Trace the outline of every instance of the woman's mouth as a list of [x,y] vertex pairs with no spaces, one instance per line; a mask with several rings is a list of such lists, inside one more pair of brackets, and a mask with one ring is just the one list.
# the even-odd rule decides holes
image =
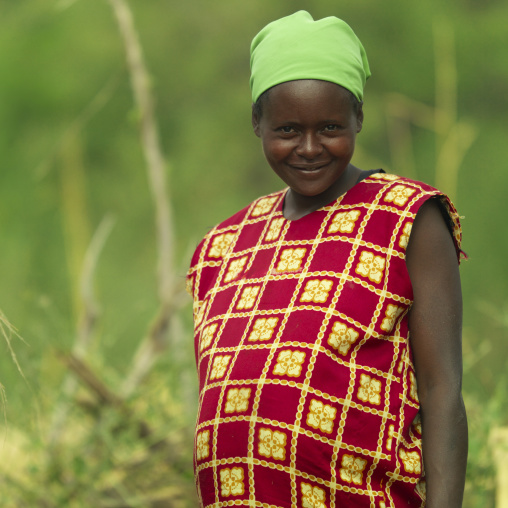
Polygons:
[[290,166],[295,169],[301,171],[308,172],[312,172],[317,171],[321,169],[328,164],[326,163],[328,162],[319,162],[321,163],[305,164],[294,164]]

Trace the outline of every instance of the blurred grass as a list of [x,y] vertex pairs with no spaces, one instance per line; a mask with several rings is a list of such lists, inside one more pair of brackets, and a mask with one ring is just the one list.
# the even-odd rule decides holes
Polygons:
[[[196,506],[192,475],[192,428],[195,416],[196,384],[189,310],[183,312],[185,334],[159,361],[144,384],[120,406],[103,402],[82,379],[75,397],[67,401],[59,391],[67,372],[66,353],[73,347],[78,313],[77,281],[91,233],[109,212],[117,222],[98,263],[95,288],[102,309],[85,362],[112,394],[119,390],[129,370],[130,361],[157,308],[156,247],[153,210],[138,133],[139,112],[134,109],[120,36],[106,1],[0,0],[0,148],[2,155],[0,178],[0,230],[2,234],[0,306],[28,343],[11,342],[29,385],[23,381],[4,340],[0,360],[0,380],[7,396],[5,425],[0,436],[0,490],[5,507]],[[508,321],[506,290],[508,267],[503,258],[508,243],[503,220],[507,216],[506,125],[508,66],[504,46],[508,5],[500,1],[463,0],[445,4],[434,1],[416,4],[337,3],[331,0],[281,0],[275,3],[194,0],[184,2],[130,0],[151,75],[163,146],[171,161],[170,192],[175,210],[177,277],[183,280],[192,250],[206,230],[260,195],[283,187],[265,164],[257,139],[251,134],[248,80],[248,49],[251,38],[266,22],[304,7],[318,17],[336,14],[351,23],[367,49],[373,73],[367,85],[364,130],[359,138],[355,162],[364,169],[379,167],[441,186],[452,195],[464,220],[464,248],[471,259],[461,266],[464,297],[464,391],[470,425],[470,453],[465,508],[493,507],[495,502],[495,471],[489,437],[494,428],[507,426],[506,364]],[[69,419],[59,449],[48,449],[47,438],[54,406],[68,403]],[[460,142],[442,158],[446,135],[464,133],[460,126],[468,126],[477,137],[457,159]],[[427,126],[416,111],[429,110],[438,123]],[[461,164],[456,181],[447,179],[455,157]],[[140,436],[140,421],[150,427],[150,436]],[[434,50],[436,25],[442,42]],[[433,114],[436,107],[445,111],[445,118]],[[393,122],[393,108],[404,113]]]
[[[183,507],[195,506],[193,477],[191,473],[192,431],[188,424],[188,414],[172,394],[164,377],[154,376],[142,396],[129,401],[127,415],[122,408],[97,405],[88,392],[79,391],[65,430],[65,439],[49,452],[45,438],[27,434],[21,426],[12,427],[7,430],[0,469],[3,507],[79,507],[92,506],[97,507],[130,506],[134,507],[171,506]],[[147,434],[145,427],[157,429]]]

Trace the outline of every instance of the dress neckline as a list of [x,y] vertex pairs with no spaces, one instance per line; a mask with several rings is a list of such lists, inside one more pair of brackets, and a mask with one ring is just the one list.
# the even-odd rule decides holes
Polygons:
[[284,220],[290,222],[297,222],[311,216],[316,212],[322,211],[326,208],[332,206],[339,200],[343,200],[345,196],[351,193],[354,189],[359,187],[361,183],[368,179],[372,174],[381,173],[385,173],[384,169],[373,169],[375,170],[370,170],[360,175],[360,177],[353,186],[333,200],[326,204],[302,216],[297,219],[289,219],[284,216],[283,209],[286,196],[290,188],[288,187],[281,191],[281,198],[278,203],[276,211],[280,213]]

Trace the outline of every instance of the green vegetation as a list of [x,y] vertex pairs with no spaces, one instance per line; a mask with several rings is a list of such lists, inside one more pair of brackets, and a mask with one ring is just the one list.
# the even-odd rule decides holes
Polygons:
[[304,7],[316,17],[336,15],[349,21],[366,47],[373,74],[366,88],[364,131],[359,137],[355,163],[366,169],[378,167],[436,185],[451,195],[463,219],[464,248],[471,259],[462,265],[464,300],[464,389],[470,424],[471,445],[465,508],[495,506],[494,430],[508,426],[506,367],[508,316],[505,218],[508,214],[506,156],[508,61],[505,54],[507,4],[498,0],[412,3],[338,2],[330,0],[282,0],[275,2],[129,0],[143,52],[162,150],[173,226],[169,249],[161,248],[161,197],[156,198],[140,135],[147,116],[146,104],[131,89],[132,69],[126,62],[126,41],[114,16],[120,0],[0,0],[0,233],[0,308],[26,342],[22,342],[1,314],[0,398],[6,413],[0,434],[0,505],[7,507],[183,507],[196,505],[192,473],[192,428],[195,416],[196,385],[189,299],[181,292],[191,253],[206,230],[259,196],[283,186],[267,167],[257,140],[251,132],[248,51],[251,38],[266,22]]

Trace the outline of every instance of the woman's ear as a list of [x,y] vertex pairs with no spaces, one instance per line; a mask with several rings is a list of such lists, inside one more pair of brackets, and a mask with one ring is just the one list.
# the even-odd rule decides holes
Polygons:
[[256,111],[255,104],[253,104],[252,107],[252,117],[251,119],[254,132],[257,137],[260,137],[260,119],[258,114]]
[[363,125],[364,116],[363,109],[363,102],[361,102],[357,114],[357,131],[355,132],[359,133],[361,132]]

